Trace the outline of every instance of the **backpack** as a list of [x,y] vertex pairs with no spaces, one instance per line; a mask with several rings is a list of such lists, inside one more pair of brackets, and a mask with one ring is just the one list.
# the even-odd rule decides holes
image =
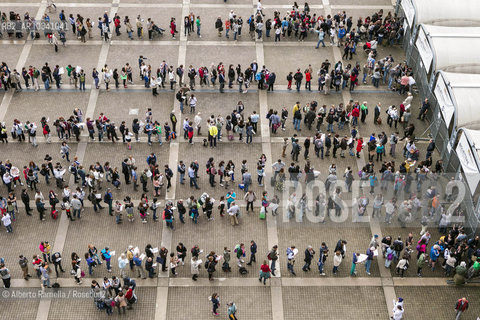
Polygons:
[[176,99],[179,101],[182,101],[182,95],[180,91],[178,91],[176,95]]
[[403,249],[403,243],[401,242],[394,242],[394,250],[397,251],[402,251]]
[[267,258],[268,260],[272,260],[271,254],[271,250],[269,253],[268,251]]
[[248,274],[248,270],[244,267],[240,267],[239,270],[239,271],[241,275],[245,275]]
[[109,194],[106,192],[103,199],[104,203],[108,204],[111,199],[110,198]]

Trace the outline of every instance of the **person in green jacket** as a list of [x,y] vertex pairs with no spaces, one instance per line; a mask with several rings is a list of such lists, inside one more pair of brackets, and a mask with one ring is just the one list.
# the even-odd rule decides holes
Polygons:
[[367,101],[364,101],[362,105],[360,106],[361,118],[361,122],[364,123],[365,123],[366,115],[367,117],[368,113]]
[[456,285],[461,285],[465,284],[465,276],[467,273],[466,263],[467,262],[463,261],[456,267],[456,273],[453,280]]
[[424,267],[425,263],[425,253],[421,253],[417,260],[417,276],[421,277],[422,275],[422,268]]
[[196,23],[197,31],[197,35],[200,39],[201,37],[200,31],[201,29],[201,23],[200,16],[197,16]]

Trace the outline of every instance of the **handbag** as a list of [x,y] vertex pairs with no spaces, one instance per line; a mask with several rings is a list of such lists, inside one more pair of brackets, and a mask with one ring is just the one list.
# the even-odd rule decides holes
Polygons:
[[266,211],[264,206],[262,206],[260,210],[259,217],[259,219],[264,220],[266,217]]

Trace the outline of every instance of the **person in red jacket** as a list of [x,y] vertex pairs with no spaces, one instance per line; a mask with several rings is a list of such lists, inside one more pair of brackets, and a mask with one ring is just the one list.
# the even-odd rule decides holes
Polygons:
[[125,294],[125,298],[127,301],[127,309],[132,309],[132,305],[135,303],[136,303],[137,298],[136,297],[134,294],[133,289],[132,287],[129,287]]
[[187,134],[189,141],[190,144],[194,144],[193,143],[194,130],[192,121],[190,121],[187,129]]
[[356,149],[357,153],[356,154],[357,158],[360,158],[360,152],[362,151],[363,145],[363,137],[362,139],[361,137],[357,139],[357,144]]
[[468,309],[468,300],[464,297],[457,301],[455,308],[456,314],[456,320],[459,320],[461,316],[462,313]]
[[306,82],[305,85],[305,89],[311,91],[311,80],[312,76],[309,70],[307,69],[305,72],[305,78]]
[[271,270],[267,261],[265,259],[264,261],[260,268],[261,270],[260,269],[259,281],[261,282],[263,277],[263,284],[266,285],[266,279],[270,278],[271,276]]
[[355,105],[352,110],[351,114],[353,119],[352,120],[352,125],[355,126],[358,124],[358,119],[360,115],[360,110],[358,106],[359,105]]
[[172,39],[175,39],[175,33],[177,32],[176,29],[176,25],[175,18],[172,17],[171,19],[170,26],[170,32],[172,36]]

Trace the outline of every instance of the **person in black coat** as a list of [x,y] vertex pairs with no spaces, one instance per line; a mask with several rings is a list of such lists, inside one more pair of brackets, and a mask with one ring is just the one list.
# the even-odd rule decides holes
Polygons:
[[375,106],[374,111],[374,124],[377,124],[378,119],[380,115],[381,110],[380,106],[382,105],[379,103]]
[[308,246],[306,250],[305,251],[305,259],[304,257],[305,264],[302,269],[304,271],[310,271],[310,266],[312,261],[315,254],[315,252],[312,247],[313,246]]
[[24,189],[22,190],[21,199],[22,201],[25,206],[26,212],[27,215],[31,216],[32,214],[29,212],[33,210],[30,207],[30,203],[29,205],[30,198],[26,189]]
[[246,264],[251,266],[252,262],[256,262],[256,255],[255,257],[257,250],[257,245],[254,240],[251,240],[250,251],[251,252],[250,261]]
[[344,245],[348,244],[346,240],[341,240],[341,239],[337,242],[334,252],[340,251],[341,254],[344,259],[345,254]]

